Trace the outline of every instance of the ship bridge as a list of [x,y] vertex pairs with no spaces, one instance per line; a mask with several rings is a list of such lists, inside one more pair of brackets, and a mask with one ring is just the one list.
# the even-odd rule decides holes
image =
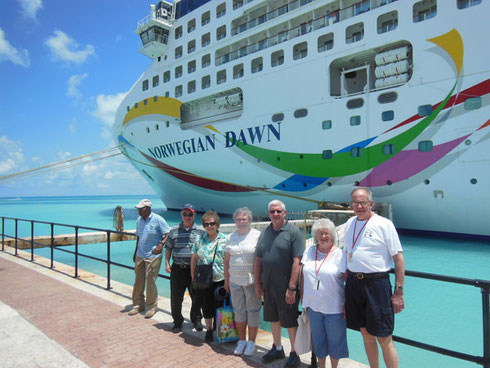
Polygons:
[[153,59],[158,59],[167,54],[169,46],[168,47],[169,34],[175,20],[172,4],[165,1],[161,1],[156,5],[150,5],[151,9],[151,13],[147,16],[138,22],[137,28],[135,32],[140,36],[143,45],[139,48],[139,52]]

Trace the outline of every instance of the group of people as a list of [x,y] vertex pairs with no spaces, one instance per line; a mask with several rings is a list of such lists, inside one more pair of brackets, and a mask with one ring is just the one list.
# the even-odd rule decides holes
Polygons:
[[[162,251],[165,246],[165,268],[170,274],[171,296],[172,332],[181,332],[183,323],[182,308],[184,294],[188,289],[192,302],[190,318],[196,331],[203,331],[202,316],[206,324],[205,342],[213,342],[213,319],[219,306],[215,294],[224,288],[231,296],[239,340],[234,351],[236,355],[250,356],[254,354],[262,304],[264,321],[270,322],[273,341],[272,347],[262,358],[263,363],[269,363],[286,357],[281,341],[282,328],[287,328],[291,350],[284,367],[297,367],[301,363],[294,347],[298,325],[298,309],[300,301],[310,320],[312,346],[320,367],[325,367],[327,356],[333,368],[338,367],[339,359],[348,357],[346,327],[361,332],[370,367],[379,367],[379,344],[387,368],[398,367],[398,358],[393,341],[394,315],[404,309],[403,289],[405,268],[402,248],[395,228],[391,221],[372,212],[374,203],[370,189],[358,187],[351,192],[351,206],[356,215],[347,221],[343,238],[345,245],[341,250],[335,225],[328,219],[315,220],[312,229],[312,245],[305,249],[303,233],[286,219],[287,213],[285,204],[277,199],[268,204],[268,213],[271,223],[261,232],[251,228],[252,212],[246,207],[237,209],[233,216],[237,231],[227,236],[219,231],[220,219],[216,211],[208,211],[202,215],[202,227],[195,224],[196,210],[190,203],[181,209],[182,223],[170,228],[160,216],[151,212],[151,201],[143,200],[136,206],[140,216],[137,221],[138,240],[135,252],[135,283],[133,291],[133,308],[128,314],[133,315],[145,311],[144,287],[146,282],[146,318],[151,318],[156,312],[157,294],[155,282],[162,259]],[[204,290],[194,290],[193,283],[198,265],[212,265],[212,285]],[[393,263],[395,270],[395,286],[393,291],[389,276]]]

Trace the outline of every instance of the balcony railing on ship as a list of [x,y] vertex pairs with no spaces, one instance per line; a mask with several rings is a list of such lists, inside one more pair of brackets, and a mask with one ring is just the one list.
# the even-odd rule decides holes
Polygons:
[[[111,260],[111,234],[116,234],[137,237],[134,233],[125,232],[63,224],[6,217],[1,217],[2,230],[1,234],[2,244],[2,252],[6,252],[5,247],[5,238],[15,239],[14,255],[19,257],[18,248],[18,240],[24,241],[27,239],[19,237],[18,232],[18,226],[19,222],[30,224],[30,261],[34,262],[34,244],[44,245],[43,244],[34,242],[35,224],[40,224],[49,225],[51,241],[49,246],[50,248],[50,268],[54,268],[54,250],[65,252],[74,255],[74,278],[78,277],[78,257],[84,257],[107,264],[107,289],[111,289],[111,266],[115,266],[133,270],[132,266],[125,265]],[[483,337],[483,356],[478,356],[456,351],[414,340],[398,336],[393,336],[394,341],[421,349],[452,357],[458,359],[475,363],[480,365],[486,368],[490,368],[490,280],[469,279],[407,270],[404,276],[476,287],[481,290],[482,297]],[[88,230],[102,232],[106,232],[106,259],[96,257],[86,254],[80,253],[78,249],[78,239],[80,234],[79,230]],[[64,249],[62,245],[55,246],[55,226],[62,227],[73,228],[75,239],[75,251]],[[6,220],[14,222],[14,235],[9,235],[5,233],[5,224]],[[169,280],[169,276],[160,274],[158,276]],[[392,268],[391,273],[395,273]]]

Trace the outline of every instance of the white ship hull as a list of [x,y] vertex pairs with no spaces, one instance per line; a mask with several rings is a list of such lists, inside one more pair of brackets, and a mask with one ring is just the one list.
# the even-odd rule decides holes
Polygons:
[[[212,1],[171,22],[168,44],[130,91],[118,110],[113,130],[114,140],[169,208],[180,208],[189,201],[202,211],[211,208],[230,214],[238,207],[247,206],[258,215],[264,215],[268,201],[280,197],[290,210],[313,209],[319,201],[348,202],[351,190],[357,185],[371,187],[376,201],[393,203],[394,223],[398,228],[490,236],[488,201],[490,150],[489,102],[490,78],[485,23],[490,10],[489,1],[463,9],[439,1],[436,13],[424,21],[414,22],[414,2],[400,1],[381,6],[379,1],[368,1],[370,8],[356,14],[356,8],[343,6],[339,1],[312,1],[233,36],[230,31],[236,19],[266,2],[256,1],[235,10],[228,0],[225,15],[201,27],[201,19],[208,10],[213,17],[217,4]],[[267,37],[262,49],[248,46],[246,55],[237,54],[242,39],[250,46],[262,31]],[[403,74],[396,70],[394,62],[379,60],[384,56],[398,58],[397,50],[406,50]],[[319,23],[323,13],[332,4],[342,8],[335,21]],[[380,33],[380,20],[384,17],[396,17],[396,28]],[[288,40],[278,41],[274,30],[285,24],[289,27]],[[227,34],[221,41],[213,40],[215,33],[224,23]],[[211,65],[200,67],[203,56],[211,54]],[[184,35],[176,40],[173,31],[183,25]],[[200,46],[208,30],[212,36],[209,45]],[[186,28],[196,18],[197,28],[186,35]],[[197,40],[196,50],[188,49],[188,41]],[[158,86],[151,87],[154,76],[159,76]],[[184,56],[175,55],[180,45]],[[160,83],[169,74],[170,80]],[[352,8],[352,16],[345,15]],[[325,49],[319,44],[325,40]]]

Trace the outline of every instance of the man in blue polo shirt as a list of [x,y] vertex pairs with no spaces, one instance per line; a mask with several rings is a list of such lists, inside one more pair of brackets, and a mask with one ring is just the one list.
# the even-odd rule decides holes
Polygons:
[[144,291],[146,282],[146,300],[147,310],[144,318],[151,318],[156,313],[158,300],[158,294],[156,282],[162,261],[162,253],[163,245],[168,237],[169,227],[165,220],[157,214],[152,213],[151,208],[152,202],[148,199],[143,199],[135,206],[138,210],[139,216],[137,220],[137,224],[136,235],[138,236],[135,251],[133,258],[135,265],[135,280],[132,297],[133,303],[133,309],[127,314],[135,315],[145,310],[145,298]]

